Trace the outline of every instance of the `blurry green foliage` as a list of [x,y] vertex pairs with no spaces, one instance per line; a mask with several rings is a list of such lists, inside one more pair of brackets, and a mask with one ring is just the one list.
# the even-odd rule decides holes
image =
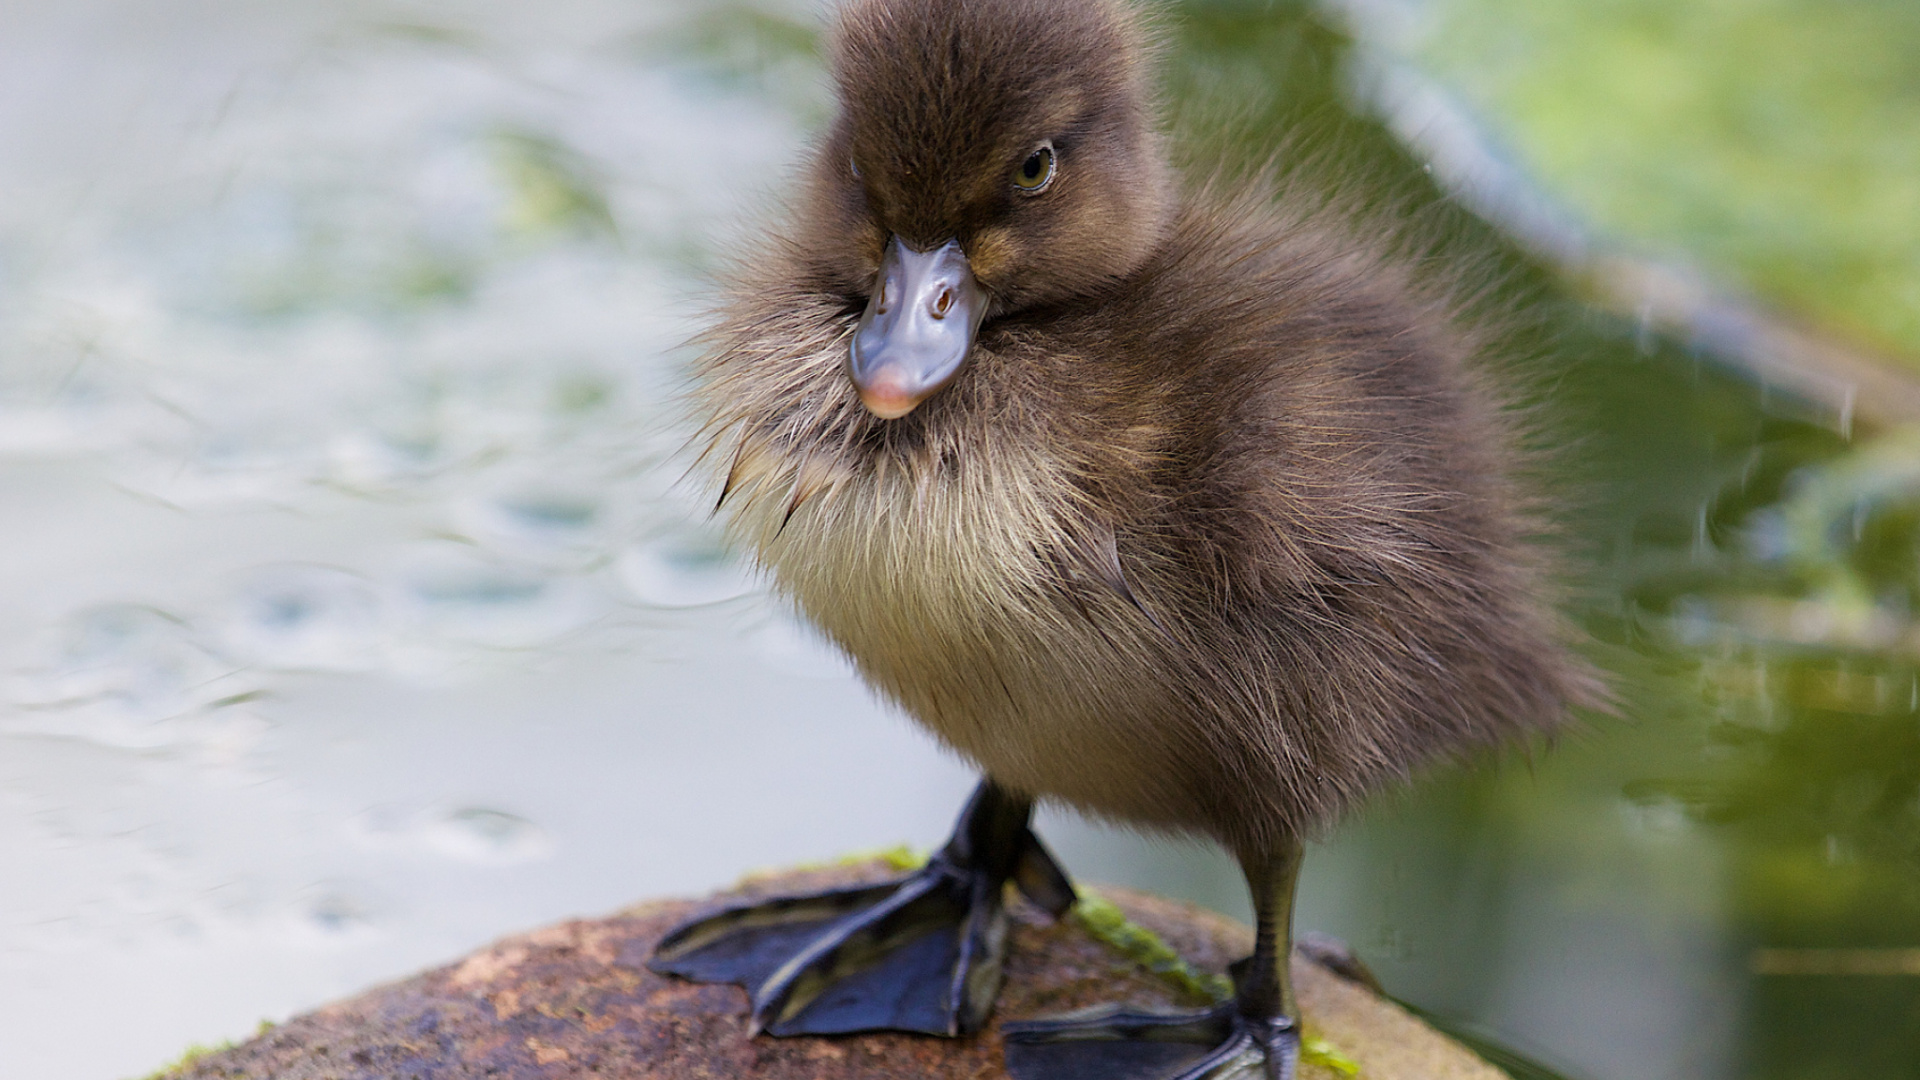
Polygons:
[[1657,253],[1696,260],[1712,273],[1877,347],[1903,352],[1920,365],[1920,34],[1920,5],[1908,0],[1585,0],[1576,4],[1532,0],[1432,0],[1419,8],[1427,24],[1415,50],[1415,60],[1474,105],[1530,171],[1602,230]]

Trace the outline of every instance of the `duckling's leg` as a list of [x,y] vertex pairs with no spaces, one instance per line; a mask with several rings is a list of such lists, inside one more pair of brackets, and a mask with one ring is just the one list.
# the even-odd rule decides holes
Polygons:
[[1289,969],[1294,891],[1303,852],[1299,842],[1291,839],[1268,857],[1241,860],[1254,898],[1257,925],[1255,953],[1234,965],[1235,999],[1211,1010],[1172,1014],[1131,1012],[1115,1007],[1058,1019],[1003,1024],[1007,1069],[1018,1080],[1294,1080],[1301,1040]]
[[977,787],[946,846],[919,870],[883,884],[739,905],[679,927],[661,940],[649,967],[702,982],[732,982],[745,986],[752,998],[754,1030],[779,1036],[897,1030],[949,1036],[969,1034],[983,1027],[999,987],[1009,925],[1003,905],[1006,884],[1013,880],[1027,896],[1058,918],[1076,901],[1071,884],[1029,828],[1032,801],[1014,796],[988,779]]

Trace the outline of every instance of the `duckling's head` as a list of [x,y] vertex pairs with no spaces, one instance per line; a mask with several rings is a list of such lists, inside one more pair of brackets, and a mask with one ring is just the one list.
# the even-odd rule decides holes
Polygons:
[[866,305],[849,350],[848,372],[867,409],[885,420],[904,416],[960,374],[983,320],[1091,293],[1137,269],[1158,245],[1171,212],[1169,174],[1154,128],[1150,89],[1152,48],[1136,14],[1120,0],[850,0],[834,34],[833,72],[842,108],[813,167],[802,235],[806,256],[835,289]]

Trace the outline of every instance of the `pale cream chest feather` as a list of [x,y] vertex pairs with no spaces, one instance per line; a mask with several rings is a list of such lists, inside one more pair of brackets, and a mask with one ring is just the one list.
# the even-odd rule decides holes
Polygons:
[[1068,598],[1061,556],[1079,540],[1074,493],[1059,464],[1027,454],[980,454],[963,464],[910,469],[895,462],[866,475],[806,476],[806,464],[769,449],[749,448],[736,457],[730,526],[807,616],[845,650],[870,682],[951,745],[1009,783],[1044,793],[1060,787],[1061,763],[1132,729],[1135,745],[1147,738],[1166,706],[1138,669],[1138,628],[1122,618],[1095,625],[1102,614]]

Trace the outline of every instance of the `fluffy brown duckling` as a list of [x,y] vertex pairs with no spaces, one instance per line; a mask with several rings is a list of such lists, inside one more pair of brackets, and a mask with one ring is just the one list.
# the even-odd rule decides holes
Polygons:
[[1223,1076],[1252,1069],[1289,1076],[1299,1045],[1286,959],[1301,840],[1371,792],[1437,759],[1552,727],[1596,690],[1547,606],[1512,484],[1503,415],[1472,369],[1481,342],[1382,248],[1325,211],[1297,207],[1266,184],[1194,192],[1177,186],[1154,126],[1151,39],[1121,0],[850,0],[832,41],[841,112],[812,159],[792,222],[746,259],[699,370],[707,455],[726,476],[719,506],[786,595],[851,657],[869,682],[985,773],[952,841],[923,870],[886,885],[736,908],[682,927],[660,947],[657,969],[749,987],[757,1030],[784,1035],[890,1028],[959,1035],[983,1025],[998,987],[1008,880],[1056,914],[1073,902],[1072,888],[1027,827],[1033,799],[1052,799],[1127,825],[1214,837],[1244,865],[1258,919],[1257,952],[1236,970],[1236,1001],[1200,1016],[1111,1015],[1009,1026],[1009,1064],[1020,1076]]

